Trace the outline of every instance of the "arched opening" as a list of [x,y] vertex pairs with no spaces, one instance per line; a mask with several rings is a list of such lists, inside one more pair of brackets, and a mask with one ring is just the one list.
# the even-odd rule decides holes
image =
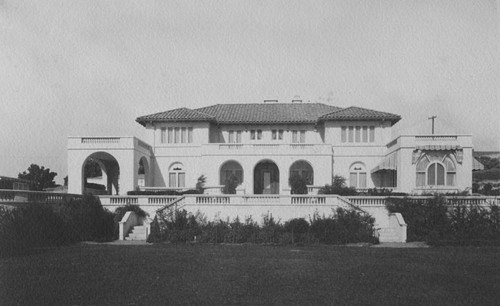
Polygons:
[[174,188],[184,188],[186,183],[186,175],[184,167],[182,163],[178,162],[176,162],[171,165],[169,169],[169,187]]
[[98,195],[106,194],[110,195],[119,193],[119,177],[120,171],[118,162],[111,154],[104,152],[96,152],[87,157],[82,166],[82,187],[83,193],[89,193]]
[[279,169],[277,165],[273,162],[269,160],[259,162],[254,169],[254,194],[279,194]]
[[355,162],[357,163],[352,164],[350,168],[349,185],[350,187],[361,188],[366,188],[367,186],[367,174],[366,169],[364,164],[360,162]]
[[238,185],[243,183],[243,169],[241,165],[237,162],[235,161],[227,161],[221,166],[220,170],[219,175],[220,180],[219,181],[220,185],[225,185],[229,179],[233,176],[238,180]]
[[431,186],[455,186],[456,168],[454,161],[448,156],[444,156],[440,155],[432,156],[424,155],[418,162],[416,166],[416,187]]
[[136,185],[139,187],[145,187],[149,186],[149,176],[150,178],[149,171],[149,164],[146,158],[142,157],[139,161],[138,167],[137,180]]
[[312,167],[309,163],[309,162],[302,160],[300,160],[293,163],[290,168],[289,177],[298,176],[306,180],[307,185],[313,185],[314,183],[314,172]]

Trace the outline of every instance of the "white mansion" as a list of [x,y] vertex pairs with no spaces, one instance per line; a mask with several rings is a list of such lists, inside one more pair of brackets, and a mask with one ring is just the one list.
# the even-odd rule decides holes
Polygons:
[[237,189],[237,194],[290,194],[289,177],[297,173],[307,179],[311,193],[315,192],[320,185],[331,184],[333,175],[345,176],[348,185],[361,189],[374,188],[388,188],[407,193],[449,192],[468,190],[472,184],[473,157],[471,135],[403,135],[391,139],[391,129],[402,118],[394,114],[356,107],[341,108],[319,103],[274,103],[218,104],[195,109],[181,108],[139,117],[136,121],[147,129],[148,137],[143,141],[133,137],[68,137],[68,151],[69,193],[85,193],[85,164],[90,159],[98,163],[103,171],[103,180],[108,194],[124,194],[139,187],[144,188],[184,189],[193,188],[201,174],[207,177],[208,192],[217,193],[230,175],[236,175],[240,184]]

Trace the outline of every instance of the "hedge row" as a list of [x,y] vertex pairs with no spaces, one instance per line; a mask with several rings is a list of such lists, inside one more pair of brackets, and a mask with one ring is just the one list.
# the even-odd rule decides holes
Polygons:
[[151,229],[151,233],[148,239],[149,242],[159,242],[166,241],[175,243],[192,241],[210,243],[255,243],[278,244],[314,243],[343,244],[361,242],[377,243],[377,240],[374,236],[373,218],[354,210],[347,210],[339,209],[332,215],[327,217],[315,215],[309,222],[303,218],[293,219],[287,222],[283,223],[268,215],[264,215],[260,225],[251,218],[247,218],[243,223],[238,217],[231,222],[227,220],[207,221],[203,214],[189,214],[184,210],[157,215]]
[[116,227],[113,220],[114,214],[104,209],[97,197],[88,195],[81,199],[58,205],[52,205],[33,203],[26,207],[14,208],[0,207],[0,256],[24,253],[34,248],[65,245],[81,241],[110,241],[116,236]]
[[488,244],[500,245],[500,211],[499,207],[494,205],[488,208],[475,205],[449,205],[443,196],[436,196],[430,199],[418,201],[411,200],[407,198],[399,199],[389,199],[387,209],[391,212],[398,212],[402,214],[405,220],[408,225],[407,232],[408,241],[425,241],[431,244],[469,245]]

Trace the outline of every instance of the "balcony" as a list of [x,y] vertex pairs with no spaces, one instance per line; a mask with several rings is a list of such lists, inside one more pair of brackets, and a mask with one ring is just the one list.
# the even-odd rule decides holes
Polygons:
[[407,148],[428,149],[432,150],[439,149],[455,149],[468,148],[472,147],[472,135],[459,135],[455,134],[451,135],[445,135],[435,134],[433,135],[402,135],[387,144],[387,147],[391,150],[399,148]]
[[116,136],[101,136],[81,137],[70,136],[68,139],[68,148],[71,149],[138,149],[149,152],[152,150],[151,146],[146,143],[135,137],[129,136],[124,137]]

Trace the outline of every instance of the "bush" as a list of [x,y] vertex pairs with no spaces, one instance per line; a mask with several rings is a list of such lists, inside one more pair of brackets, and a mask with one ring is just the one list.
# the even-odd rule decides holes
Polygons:
[[321,243],[332,244],[342,244],[363,242],[376,243],[378,242],[374,235],[374,219],[369,215],[353,209],[349,210],[338,208],[334,215],[327,217],[321,217],[315,213],[311,222],[311,232],[316,239]]
[[239,184],[239,181],[236,175],[232,174],[226,179],[224,188],[223,189],[223,193],[226,194],[236,194],[236,189]]
[[302,176],[297,174],[293,174],[289,179],[289,184],[291,188],[291,194],[308,194],[307,184],[307,180],[303,177]]
[[309,224],[305,219],[301,218],[295,218],[285,222],[284,227],[285,232],[290,233],[291,235],[291,242],[292,244],[304,242],[308,242],[307,241],[309,237],[305,234],[308,234],[310,226]]
[[279,220],[275,220],[270,214],[264,215],[260,226],[250,217],[243,222],[237,217],[232,222],[219,219],[207,222],[205,217],[198,213],[194,215],[188,213],[184,210],[167,212],[159,214],[152,225],[148,242],[168,241],[173,243],[186,242],[223,243],[254,243],[275,244],[320,243],[328,243],[341,244],[359,242],[367,242],[374,243],[378,241],[374,237],[373,218],[358,211],[338,209],[335,215],[321,218],[316,214],[310,224],[303,218],[291,219],[283,225]]
[[64,245],[81,241],[93,240],[98,241],[111,240],[113,235],[113,214],[103,208],[98,198],[88,195],[80,199],[57,205],[49,205],[42,203],[30,203],[29,206],[11,209],[4,207],[0,207],[0,250],[0,255],[10,255],[24,253],[34,248]]
[[500,211],[499,207],[494,205],[489,208],[484,208],[476,205],[454,204],[447,204],[446,198],[441,195],[437,195],[430,199],[420,200],[413,200],[408,198],[398,199],[389,199],[387,209],[391,212],[398,212],[402,214],[408,226],[407,236],[409,241],[425,241],[431,244],[457,244],[461,245],[494,244],[500,244]]
[[336,175],[333,179],[332,185],[328,185],[328,184],[323,187],[319,189],[318,194],[335,194],[343,196],[353,196],[358,195],[358,193],[355,188],[356,187],[347,187],[345,181],[346,183],[346,179],[344,177]]

